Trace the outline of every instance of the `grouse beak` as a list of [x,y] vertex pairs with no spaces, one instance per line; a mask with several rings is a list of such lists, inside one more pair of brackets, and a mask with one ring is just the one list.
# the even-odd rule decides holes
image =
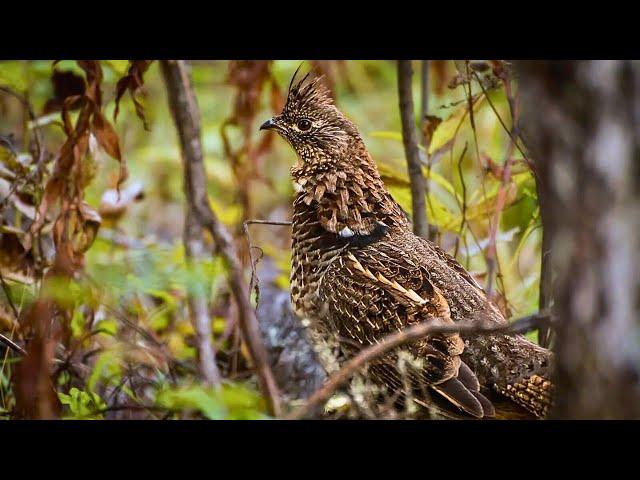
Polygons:
[[269,130],[277,128],[277,126],[273,119],[269,119],[261,125],[259,129],[262,130]]

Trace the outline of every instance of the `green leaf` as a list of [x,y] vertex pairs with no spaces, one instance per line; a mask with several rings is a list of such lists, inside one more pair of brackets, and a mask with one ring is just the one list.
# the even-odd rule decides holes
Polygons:
[[533,215],[521,237],[515,250],[513,254],[508,268],[510,269],[514,268],[519,258],[520,253],[531,233],[535,228],[539,226],[539,207],[537,207]]
[[74,338],[79,338],[83,335],[84,331],[85,323],[85,319],[81,309],[75,309],[72,318],[70,326],[71,326],[72,334]]
[[87,382],[87,388],[90,392],[94,392],[98,382],[106,378],[110,384],[117,383],[120,381],[121,374],[120,355],[116,352],[112,350],[109,350],[100,354],[96,362]]
[[433,181],[445,189],[449,193],[454,197],[462,204],[462,199],[459,194],[455,189],[453,185],[444,177],[433,170],[433,167],[429,172],[425,167],[424,169],[425,177],[428,179]]
[[376,138],[389,139],[397,141],[402,142],[403,140],[401,132],[391,131],[373,131],[375,132],[370,132],[369,136]]
[[72,414],[71,418],[80,419],[102,419],[103,415],[99,412],[106,408],[106,404],[98,394],[94,392],[86,392],[73,387],[68,394],[58,393],[58,397],[63,405],[67,405]]
[[[459,229],[461,219],[460,215],[453,212],[448,208],[431,192],[428,193],[426,202],[428,219],[431,224],[437,225],[440,229],[455,232]],[[409,189],[405,187],[391,186],[387,186],[393,197],[407,213],[412,211],[411,193]]]
[[225,419],[263,419],[267,417],[263,413],[265,406],[262,397],[255,391],[241,384],[225,384],[218,389],[197,385],[187,386],[178,388],[161,390],[156,397],[156,402],[159,406],[173,410],[198,411],[210,420]]
[[[433,134],[429,148],[429,154],[432,155],[436,152],[447,147],[454,138],[468,115],[468,103],[465,101],[460,104],[449,117],[439,124]],[[485,100],[485,96],[481,93],[475,101],[473,105],[474,114],[478,110]]]
[[21,62],[4,62],[0,70],[0,84],[6,85],[17,93],[23,93],[27,87],[27,83],[26,72]]
[[[401,132],[391,131],[374,131],[369,134],[371,137],[375,138],[388,139],[402,143],[403,143],[403,138]],[[418,148],[423,151],[425,151],[424,145],[418,144]]]
[[163,407],[174,410],[194,410],[199,411],[205,416],[210,419],[224,419],[226,411],[224,407],[221,403],[219,397],[212,389],[208,389],[204,387],[195,386],[193,387],[185,388],[178,390],[169,390],[161,391],[156,398],[156,402]]

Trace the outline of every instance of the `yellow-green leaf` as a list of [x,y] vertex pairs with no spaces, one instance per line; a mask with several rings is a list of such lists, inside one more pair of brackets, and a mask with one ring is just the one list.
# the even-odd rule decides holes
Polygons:
[[[467,102],[462,102],[451,115],[438,126],[434,132],[429,149],[429,154],[431,155],[448,145],[452,141],[468,114],[468,106]],[[473,111],[476,112],[483,103],[485,98],[484,94],[480,94],[473,104]]]

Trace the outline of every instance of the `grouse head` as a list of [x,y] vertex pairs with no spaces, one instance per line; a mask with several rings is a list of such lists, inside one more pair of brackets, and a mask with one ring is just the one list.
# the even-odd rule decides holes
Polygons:
[[296,152],[302,164],[318,166],[328,170],[340,159],[353,141],[360,138],[356,127],[335,106],[328,90],[322,82],[322,76],[310,79],[308,74],[294,86],[295,73],[290,85],[286,102],[282,112],[261,125],[260,130],[275,130],[285,139],[289,142]]

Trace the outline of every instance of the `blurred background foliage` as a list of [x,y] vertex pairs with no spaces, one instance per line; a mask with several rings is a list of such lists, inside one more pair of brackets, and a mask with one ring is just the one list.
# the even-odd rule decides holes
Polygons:
[[[130,172],[119,201],[115,191],[119,173],[119,164],[100,149],[92,149],[90,177],[83,199],[103,216],[99,232],[85,259],[86,278],[56,289],[55,298],[69,306],[71,339],[56,354],[56,385],[63,418],[263,418],[266,412],[241,344],[221,261],[203,260],[190,267],[186,265],[182,237],[185,206],[179,145],[170,113],[158,62],[153,62],[146,74],[142,98],[148,131],[137,117],[133,102],[122,101],[115,127]],[[487,247],[504,165],[509,154],[513,165],[509,181],[504,186],[506,200],[496,237],[497,264],[494,297],[510,318],[525,316],[538,310],[541,234],[535,179],[518,149],[510,148],[511,117],[505,90],[499,82],[485,82],[485,95],[478,82],[460,83],[459,61],[430,61],[429,66],[429,112],[433,136],[426,146],[431,164],[427,204],[430,222],[437,227],[436,241],[459,260],[483,285],[487,283]],[[242,229],[243,219],[290,220],[293,189],[288,173],[295,155],[286,143],[257,128],[281,108],[290,79],[300,60],[269,62],[190,61],[200,111],[209,196],[213,210],[233,232],[245,266],[249,266],[247,242]],[[410,191],[401,133],[395,61],[312,61],[307,64],[323,72],[341,110],[356,123],[394,198],[410,213]],[[15,195],[5,202],[14,177],[36,168],[28,153],[33,149],[34,125],[20,100],[0,90],[0,160],[2,164],[2,275],[5,286],[1,306],[0,333],[22,342],[8,296],[21,315],[35,299],[41,284],[33,270],[15,263],[24,226],[29,224],[42,193],[37,187],[30,195]],[[56,63],[58,86],[53,79],[52,61],[11,61],[0,63],[0,85],[20,94],[32,105],[46,154],[53,158],[65,139],[58,103],[76,83],[82,88],[85,76],[74,60]],[[185,303],[187,292],[205,295],[209,302],[217,357],[225,382],[220,391],[201,386],[196,372],[194,334]],[[279,266],[278,286],[288,288],[290,235],[289,227],[251,225],[252,242]],[[0,361],[0,417],[10,417],[15,404],[12,377],[18,359],[5,351]],[[113,119],[116,82],[127,73],[128,61],[102,61],[104,114]],[[420,65],[414,62],[414,105],[421,105]]]

